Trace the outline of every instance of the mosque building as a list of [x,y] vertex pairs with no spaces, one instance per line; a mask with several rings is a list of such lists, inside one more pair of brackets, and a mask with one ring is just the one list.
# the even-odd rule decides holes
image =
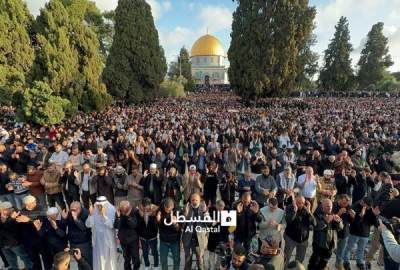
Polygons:
[[196,83],[197,84],[208,84],[212,85],[219,84],[229,84],[227,71],[227,67],[225,65],[226,55],[222,43],[215,37],[211,35],[207,34],[198,39],[193,45],[191,51],[191,57],[192,76]]

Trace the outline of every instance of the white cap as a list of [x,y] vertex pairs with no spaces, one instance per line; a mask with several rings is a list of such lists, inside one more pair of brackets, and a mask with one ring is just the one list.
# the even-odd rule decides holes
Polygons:
[[9,209],[13,207],[11,203],[7,201],[3,202],[1,202],[0,205],[0,210],[2,210]]
[[196,165],[192,164],[193,165],[190,165],[189,169],[192,170],[196,170],[196,168],[197,170]]
[[331,170],[328,169],[324,170],[323,175],[328,176],[333,176],[334,174],[335,173]]
[[50,207],[49,209],[48,207],[47,214],[48,215],[57,215],[59,213],[58,208],[54,207]]
[[104,204],[108,201],[106,197],[104,196],[99,196],[96,200],[96,204]]
[[157,164],[153,163],[150,164],[150,169],[157,169]]
[[36,202],[36,198],[34,196],[30,195],[29,195],[25,197],[24,196],[23,203],[25,205],[29,204],[31,203]]

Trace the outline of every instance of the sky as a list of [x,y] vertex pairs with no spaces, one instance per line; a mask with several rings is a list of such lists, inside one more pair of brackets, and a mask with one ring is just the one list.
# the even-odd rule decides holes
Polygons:
[[[164,48],[168,62],[176,59],[181,47],[185,46],[189,51],[196,39],[207,33],[214,35],[223,43],[226,52],[229,48],[232,17],[232,13],[236,8],[237,4],[231,0],[145,0],[151,5],[153,15],[159,34],[161,44]],[[354,50],[352,54],[353,66],[357,63],[367,35],[373,24],[380,21],[385,24],[384,33],[389,39],[390,54],[395,63],[389,70],[394,71],[400,71],[400,0],[310,0],[310,5],[316,6],[317,10],[315,35],[316,33],[318,43],[314,46],[313,50],[320,54],[319,65],[323,64],[322,55],[333,35],[335,25],[341,16],[346,16],[349,21],[351,40]],[[32,15],[38,15],[46,0],[26,0]],[[118,0],[94,0],[101,10],[112,10],[117,6]]]

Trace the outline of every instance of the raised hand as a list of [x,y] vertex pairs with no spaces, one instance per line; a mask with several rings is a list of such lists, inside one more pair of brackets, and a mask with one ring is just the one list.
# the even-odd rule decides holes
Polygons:
[[90,206],[89,209],[89,215],[93,215],[94,211],[94,210],[93,206]]
[[252,201],[250,204],[250,208],[253,213],[258,213],[259,210],[259,206],[257,202],[256,201]]
[[20,223],[26,223],[30,221],[30,218],[24,215],[19,215],[16,219],[17,222]]
[[308,213],[311,213],[311,206],[310,202],[306,200],[305,204],[306,210]]
[[41,231],[40,230],[42,226],[42,222],[39,220],[34,220],[33,223],[37,231]]
[[[65,209],[64,208],[61,212],[61,216],[63,219],[67,219],[68,217],[68,211]],[[72,215],[72,212],[71,213]]]
[[241,202],[239,203],[238,204],[236,208],[238,213],[241,213],[243,210],[243,203]]

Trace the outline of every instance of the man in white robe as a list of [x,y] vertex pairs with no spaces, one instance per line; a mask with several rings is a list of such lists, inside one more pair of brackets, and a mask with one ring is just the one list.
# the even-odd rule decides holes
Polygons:
[[96,201],[93,208],[90,209],[90,215],[86,221],[86,226],[92,230],[93,256],[93,269],[98,270],[117,270],[117,255],[115,231],[113,226],[116,212],[115,207],[107,201],[106,197],[100,195]]

